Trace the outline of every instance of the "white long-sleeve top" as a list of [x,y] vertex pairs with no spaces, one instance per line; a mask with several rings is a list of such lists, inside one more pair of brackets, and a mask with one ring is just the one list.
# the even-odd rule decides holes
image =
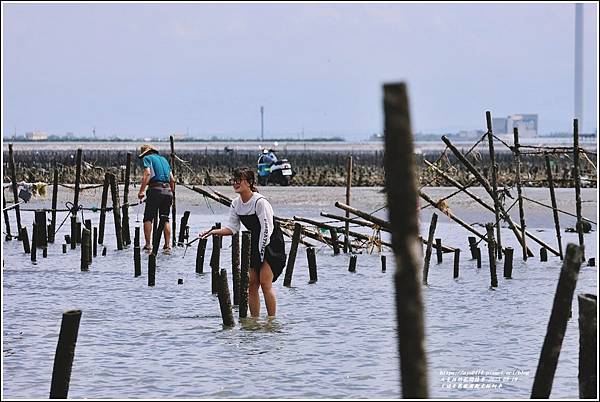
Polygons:
[[273,212],[272,207],[266,198],[258,193],[254,192],[252,197],[245,203],[242,201],[240,196],[233,200],[230,209],[230,213],[229,222],[224,226],[231,230],[234,234],[240,231],[240,215],[249,215],[256,214],[261,226],[259,241],[259,249],[261,261],[264,261],[264,254],[266,246],[269,244],[271,235],[274,229],[273,218]]

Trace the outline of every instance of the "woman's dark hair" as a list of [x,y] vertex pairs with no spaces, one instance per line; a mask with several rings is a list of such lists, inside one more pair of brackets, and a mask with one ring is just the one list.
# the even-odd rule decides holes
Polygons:
[[256,176],[254,170],[245,167],[243,168],[236,168],[233,172],[233,180],[246,180],[250,187],[251,191],[258,192],[258,190],[256,187]]

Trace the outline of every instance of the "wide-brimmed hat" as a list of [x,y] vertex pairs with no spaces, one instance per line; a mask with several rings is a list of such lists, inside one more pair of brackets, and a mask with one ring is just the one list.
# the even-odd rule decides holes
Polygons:
[[158,152],[152,145],[148,144],[145,144],[140,147],[140,153],[138,156],[138,158],[142,158],[151,152],[155,152],[158,153]]

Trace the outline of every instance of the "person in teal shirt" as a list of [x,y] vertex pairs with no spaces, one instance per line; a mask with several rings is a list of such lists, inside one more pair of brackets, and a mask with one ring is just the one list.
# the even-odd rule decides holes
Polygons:
[[146,202],[143,221],[145,241],[144,250],[149,253],[152,251],[152,246],[151,237],[153,225],[153,221],[159,212],[160,216],[166,218],[166,222],[164,228],[164,239],[165,243],[162,251],[167,254],[171,252],[170,239],[171,233],[169,219],[170,208],[173,200],[173,195],[175,191],[175,180],[168,162],[166,158],[160,155],[152,145],[146,144],[141,146],[138,158],[142,160],[143,166],[143,175],[138,196],[141,202],[146,196]]

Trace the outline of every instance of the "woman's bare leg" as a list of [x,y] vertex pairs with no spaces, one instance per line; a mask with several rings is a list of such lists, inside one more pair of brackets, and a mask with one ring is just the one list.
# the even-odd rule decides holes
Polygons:
[[274,317],[276,313],[276,298],[274,290],[272,286],[273,274],[270,265],[265,261],[262,266],[260,272],[260,285],[262,289],[265,301],[268,316]]
[[248,302],[251,316],[254,317],[258,317],[260,310],[260,300],[258,291],[260,284],[260,280],[258,275],[255,269],[251,268],[249,270],[249,298]]

